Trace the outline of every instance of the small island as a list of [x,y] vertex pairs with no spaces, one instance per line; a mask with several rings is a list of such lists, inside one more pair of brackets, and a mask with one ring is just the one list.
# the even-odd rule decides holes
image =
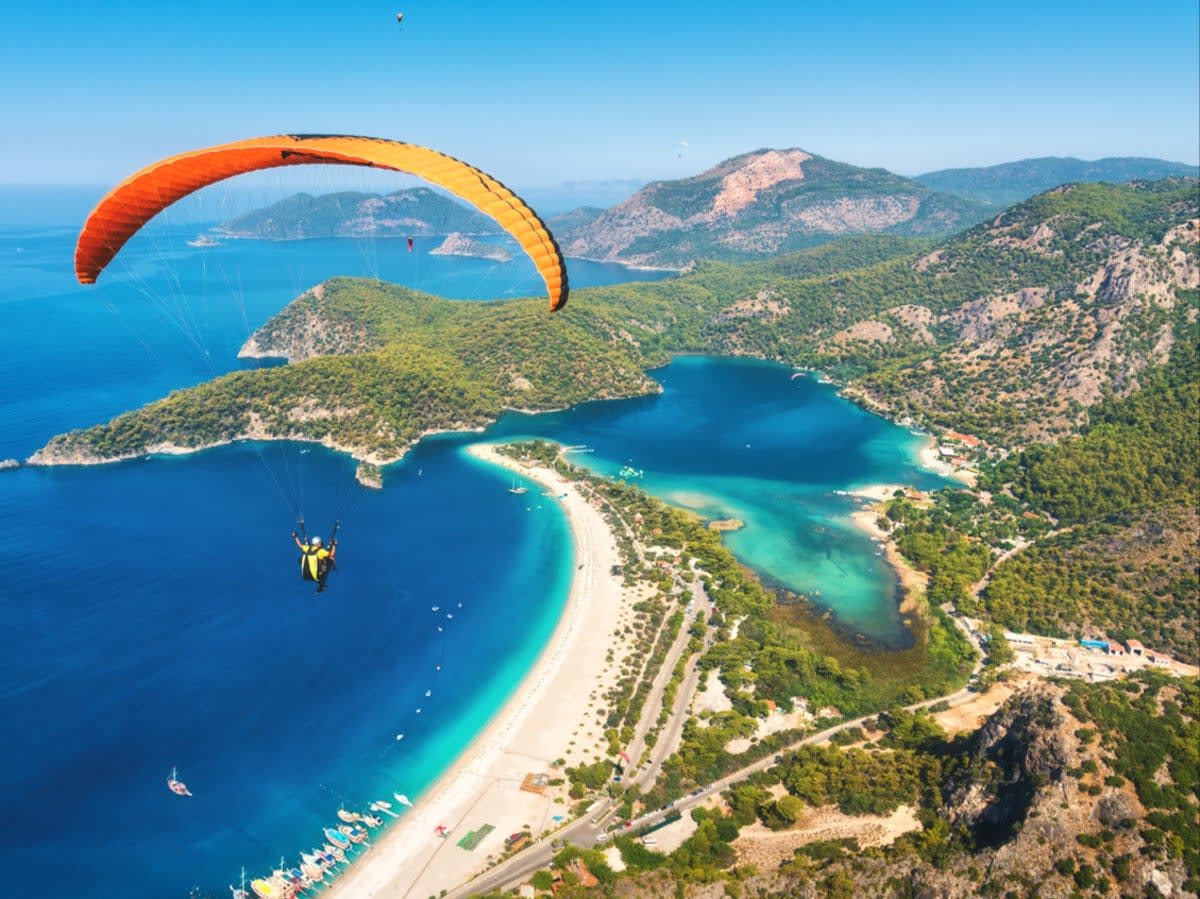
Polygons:
[[477,240],[467,237],[458,231],[448,235],[441,245],[430,252],[430,255],[452,255],[494,260],[500,262],[509,262],[512,258],[512,254],[502,246]]
[[381,469],[378,466],[368,462],[360,462],[356,469],[355,476],[356,481],[363,486],[374,489],[383,489],[383,478]]
[[708,529],[716,531],[734,531],[742,529],[745,525],[742,520],[734,518],[722,519],[712,521],[708,525]]
[[0,470],[10,469],[14,469],[20,466],[19,460],[15,459],[5,459],[0,461]]

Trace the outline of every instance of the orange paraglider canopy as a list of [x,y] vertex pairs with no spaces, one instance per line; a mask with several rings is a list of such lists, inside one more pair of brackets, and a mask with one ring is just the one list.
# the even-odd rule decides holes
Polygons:
[[564,260],[551,232],[526,203],[493,177],[459,160],[428,148],[386,139],[333,135],[281,135],[236,142],[176,155],[152,164],[131,176],[104,197],[89,216],[78,239],[75,257],[77,278],[83,284],[93,283],[126,242],[148,221],[171,204],[201,188],[240,174],[282,166],[317,164],[353,165],[393,170],[418,176],[470,203],[495,220],[516,239],[534,263],[545,282],[552,312],[567,302],[569,287]]

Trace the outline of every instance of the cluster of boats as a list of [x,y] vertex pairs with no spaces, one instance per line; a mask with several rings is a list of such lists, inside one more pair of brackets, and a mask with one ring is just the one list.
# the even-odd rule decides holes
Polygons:
[[[299,866],[288,867],[283,860],[270,877],[253,879],[247,887],[244,870],[240,887],[230,887],[234,899],[291,899],[298,895],[315,892],[321,883],[337,874],[340,866],[348,863],[348,853],[355,844],[369,845],[369,828],[378,828],[384,824],[384,819],[378,815],[354,812],[339,808],[337,815],[343,823],[335,827],[326,827],[323,831],[325,841],[322,846],[301,854]],[[370,804],[370,810],[398,818],[389,802],[377,801]],[[396,793],[396,800],[405,805],[412,805],[408,798]]]

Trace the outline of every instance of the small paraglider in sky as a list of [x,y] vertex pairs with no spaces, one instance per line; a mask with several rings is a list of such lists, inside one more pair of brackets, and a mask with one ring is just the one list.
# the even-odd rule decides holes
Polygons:
[[674,143],[672,147],[676,158],[682,158],[684,155],[688,147],[688,142],[680,140]]

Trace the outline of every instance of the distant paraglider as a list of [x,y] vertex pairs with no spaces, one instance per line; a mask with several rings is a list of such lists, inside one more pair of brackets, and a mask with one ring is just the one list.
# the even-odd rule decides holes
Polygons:
[[688,142],[683,140],[673,143],[672,148],[676,158],[683,158],[688,147]]

